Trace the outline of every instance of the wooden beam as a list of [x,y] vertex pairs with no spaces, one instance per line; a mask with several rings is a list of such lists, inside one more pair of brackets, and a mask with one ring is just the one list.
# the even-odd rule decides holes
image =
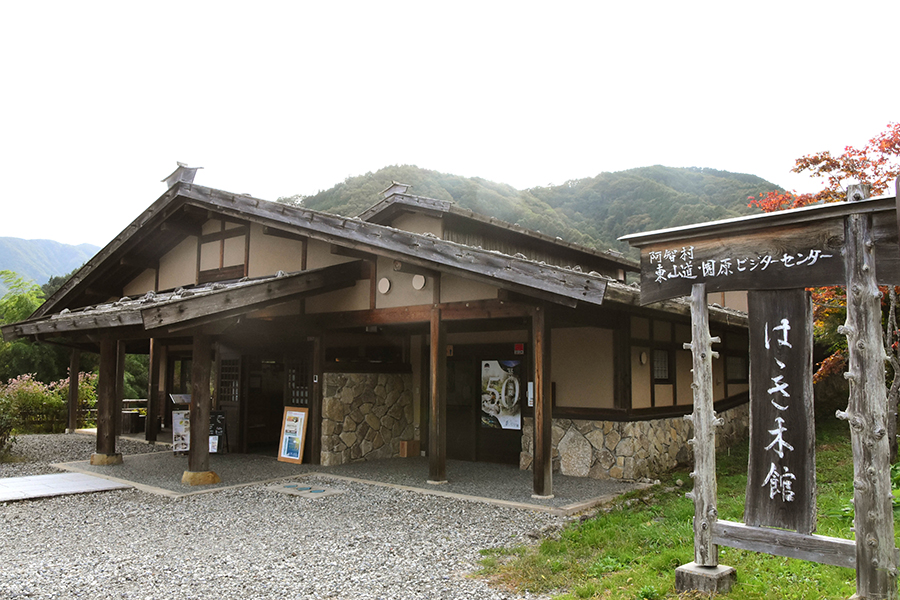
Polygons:
[[434,307],[431,312],[430,327],[430,362],[431,382],[429,432],[429,483],[446,483],[446,349],[446,329],[441,317],[441,308]]
[[331,244],[330,249],[331,254],[368,261],[373,261],[377,259],[377,255],[370,252],[351,247],[342,246],[337,244]]
[[249,226],[242,226],[202,235],[199,238],[199,244],[204,244],[247,235],[249,234]]
[[201,233],[201,227],[197,225],[188,224],[180,222],[167,221],[160,224],[160,232],[173,233],[183,235],[189,237],[200,237]]
[[433,269],[423,267],[399,260],[394,260],[392,266],[394,272],[398,272],[416,275],[417,274],[430,278],[434,278],[438,276],[439,272]]
[[270,226],[263,226],[263,234],[269,236],[301,242],[308,242],[308,237],[291,231],[287,231]]
[[856,543],[852,540],[815,535],[809,535],[783,530],[761,527],[754,527],[741,523],[717,520],[712,529],[712,542],[718,545],[804,560],[841,567],[856,569]]
[[289,300],[352,286],[360,277],[363,268],[359,262],[351,262],[248,284],[238,288],[228,288],[178,300],[173,302],[141,310],[144,327],[150,330],[193,322],[202,323],[263,308]]
[[69,386],[67,399],[68,407],[68,422],[67,433],[74,433],[77,427],[79,412],[79,374],[80,352],[78,349],[72,349],[70,354],[69,377]]
[[534,437],[533,460],[533,490],[536,497],[553,497],[552,479],[552,390],[550,353],[550,330],[547,320],[547,312],[545,307],[535,307],[532,316],[532,346],[534,366]]

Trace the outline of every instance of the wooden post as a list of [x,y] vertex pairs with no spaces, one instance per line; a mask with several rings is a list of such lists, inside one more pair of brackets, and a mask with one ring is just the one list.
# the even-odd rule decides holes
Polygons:
[[68,404],[68,421],[66,433],[74,433],[78,427],[79,407],[79,373],[80,351],[77,349],[72,349],[70,356],[69,375],[69,387],[67,400]]
[[719,338],[710,337],[708,326],[708,313],[705,284],[693,284],[692,289],[691,306],[692,328],[692,342],[683,346],[692,351],[693,379],[693,414],[685,417],[693,423],[694,437],[689,442],[694,448],[694,470],[691,474],[694,480],[693,490],[686,495],[694,501],[694,561],[699,567],[718,567],[718,546],[713,543],[713,527],[718,519],[717,506],[717,490],[715,458],[715,427],[720,421],[716,416],[713,407],[713,389],[712,358],[719,355],[710,348],[712,343],[720,343]]
[[116,454],[116,440],[119,418],[115,413],[116,395],[117,345],[114,339],[102,339],[100,343],[100,360],[98,384],[96,452],[92,455],[90,461],[92,465],[105,465],[120,464],[122,460],[121,454]]
[[309,402],[309,432],[310,464],[321,464],[322,420],[322,401],[324,385],[324,344],[322,335],[316,335],[312,342],[312,354],[311,359],[312,377],[311,392]]
[[532,336],[534,375],[534,438],[533,461],[533,496],[545,498],[552,497],[552,401],[550,359],[550,338],[545,307],[537,307],[532,314]]
[[122,427],[123,415],[124,382],[126,351],[125,341],[119,340],[116,347],[117,355],[116,377],[115,388],[115,405],[114,414],[117,421],[117,436],[124,432]]
[[160,385],[160,380],[161,370],[160,363],[163,356],[161,345],[159,340],[155,338],[150,338],[149,365],[149,374],[147,404],[147,412],[145,426],[145,439],[149,442],[156,442],[158,435],[160,410],[162,406],[162,401]]
[[[898,599],[897,576],[889,456],[890,450],[887,435],[887,399],[884,364],[886,357],[882,342],[881,319],[881,293],[877,286],[870,215],[858,213],[846,216],[844,256],[847,279],[847,320],[838,332],[847,336],[849,355],[847,378],[851,387],[847,411],[837,411],[837,417],[849,421],[854,462],[854,497],[857,580],[857,597],[861,599]],[[869,198],[869,185],[849,186],[847,197],[852,202]]]
[[221,482],[220,477],[209,469],[209,428],[210,406],[211,344],[209,336],[204,334],[196,334],[193,339],[191,378],[190,431],[190,447],[188,455],[188,470],[183,473],[182,483],[192,485],[206,485]]
[[441,318],[441,309],[436,306],[432,309],[430,324],[430,349],[431,395],[430,399],[431,417],[429,423],[429,478],[428,483],[437,484],[447,483],[446,472],[446,327]]

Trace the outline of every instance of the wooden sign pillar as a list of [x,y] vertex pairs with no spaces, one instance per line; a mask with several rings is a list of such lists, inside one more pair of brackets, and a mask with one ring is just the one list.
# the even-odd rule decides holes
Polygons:
[[[847,321],[838,331],[848,337],[849,369],[845,376],[850,382],[850,395],[847,411],[837,411],[837,417],[849,421],[854,462],[854,524],[856,541],[857,597],[861,599],[898,599],[897,576],[889,457],[890,449],[887,437],[887,396],[884,365],[886,357],[882,342],[881,319],[881,294],[877,286],[870,215],[858,213],[847,217],[845,227],[845,266],[847,277]],[[848,199],[852,202],[866,199],[869,194],[869,186],[849,186]]]
[[694,480],[694,489],[686,495],[694,501],[694,562],[699,566],[718,567],[718,547],[713,541],[713,528],[718,518],[717,505],[717,486],[715,468],[715,427],[723,422],[716,417],[713,407],[713,388],[712,357],[719,357],[717,352],[712,351],[711,343],[719,343],[721,339],[710,336],[708,325],[708,313],[705,284],[694,284],[692,288],[691,305],[692,327],[692,342],[683,346],[692,351],[693,381],[693,413],[685,417],[693,423],[694,437],[690,442],[694,451],[694,470],[691,474]]

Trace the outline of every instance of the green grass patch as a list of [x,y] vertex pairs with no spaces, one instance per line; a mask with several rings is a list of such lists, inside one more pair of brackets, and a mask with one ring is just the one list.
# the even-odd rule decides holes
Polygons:
[[[561,599],[648,600],[680,597],[674,590],[675,568],[693,560],[693,503],[683,495],[692,486],[687,472],[677,471],[666,475],[659,486],[621,498],[613,508],[581,522],[572,523],[554,537],[534,546],[483,551],[481,575],[502,586],[519,592],[550,593]],[[719,597],[752,600],[797,600],[849,598],[855,591],[854,570],[729,548],[720,547],[720,563],[737,568],[737,583],[731,593]],[[853,496],[853,467],[848,428],[842,422],[818,424],[817,449],[818,513],[817,534],[851,539],[852,518],[845,513]],[[723,519],[742,522],[748,450],[745,443],[717,455],[719,515]],[[680,595],[681,599],[705,597],[691,593]],[[681,488],[674,484],[678,479],[686,484]]]

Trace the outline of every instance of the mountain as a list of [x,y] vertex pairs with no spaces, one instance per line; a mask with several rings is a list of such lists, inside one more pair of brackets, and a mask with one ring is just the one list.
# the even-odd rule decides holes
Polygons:
[[[51,277],[68,274],[83,264],[100,250],[98,246],[83,244],[75,246],[48,240],[29,240],[7,237],[0,237],[0,270],[14,271],[23,278],[31,280],[40,285],[46,283]],[[0,282],[0,295],[6,294],[6,288]]]
[[376,172],[349,178],[330,189],[304,198],[298,196],[278,199],[284,202],[299,203],[308,208],[350,216],[359,214],[377,201],[381,192],[394,181],[410,184],[412,194],[455,202],[459,206],[572,242],[603,250],[611,248],[636,258],[638,253],[616,239],[622,235],[681,225],[741,216],[760,211],[747,207],[748,197],[781,188],[759,177],[704,168],[671,168],[657,165],[610,173],[606,172],[591,178],[570,180],[561,185],[518,190],[509,185],[496,183],[479,178],[468,178],[405,165],[386,167]]

